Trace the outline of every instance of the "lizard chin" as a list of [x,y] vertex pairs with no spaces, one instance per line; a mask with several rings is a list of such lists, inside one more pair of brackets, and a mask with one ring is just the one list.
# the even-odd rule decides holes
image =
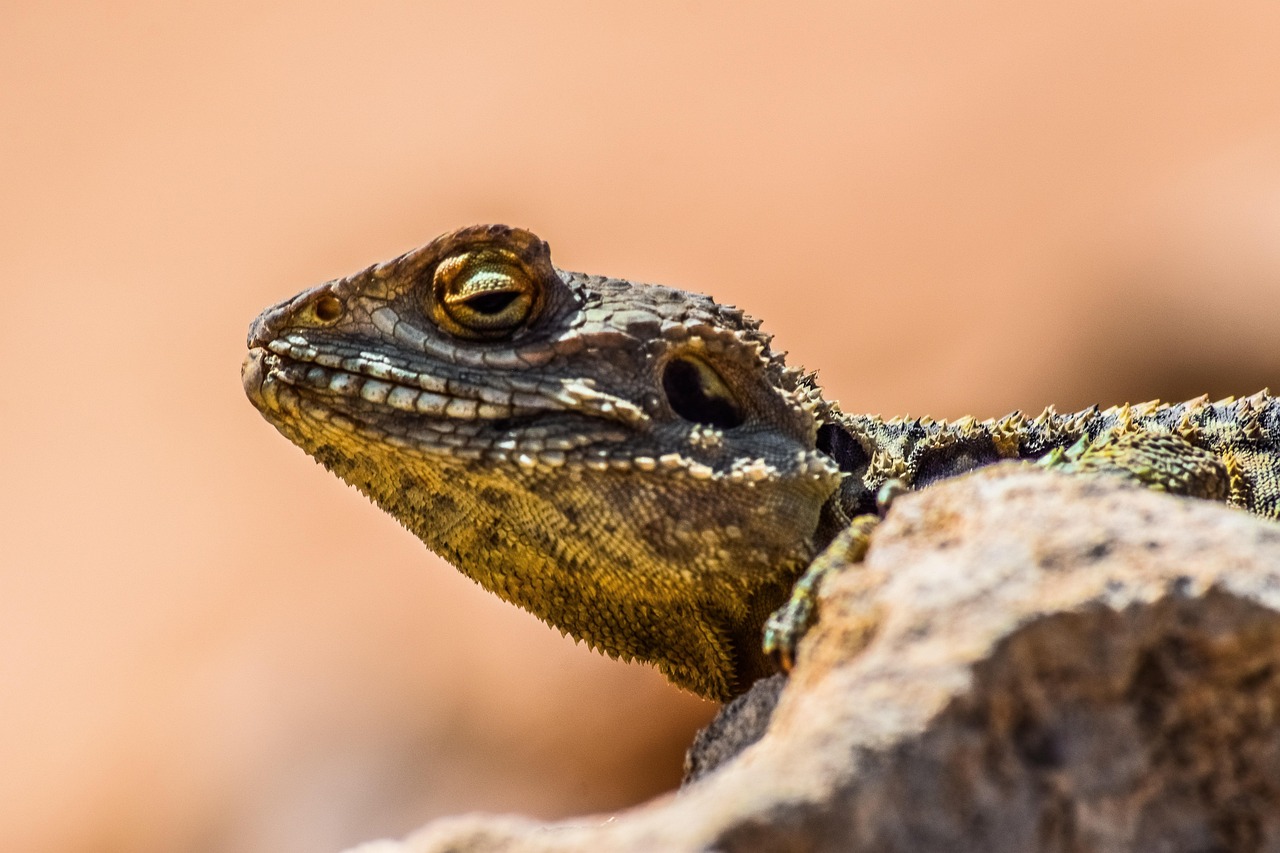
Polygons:
[[259,347],[253,347],[249,351],[241,365],[241,377],[244,390],[251,403],[261,412],[266,414],[268,410],[278,410],[279,402],[275,393],[276,385],[274,381],[269,381],[270,373],[266,365],[267,351]]

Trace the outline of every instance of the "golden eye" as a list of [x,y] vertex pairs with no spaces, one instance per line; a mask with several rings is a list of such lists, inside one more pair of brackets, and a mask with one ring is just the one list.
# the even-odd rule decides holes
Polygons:
[[447,258],[438,265],[434,273],[430,311],[436,323],[451,333],[465,338],[488,339],[506,337],[532,320],[540,307],[542,289],[528,270],[513,253],[500,249],[488,248]]

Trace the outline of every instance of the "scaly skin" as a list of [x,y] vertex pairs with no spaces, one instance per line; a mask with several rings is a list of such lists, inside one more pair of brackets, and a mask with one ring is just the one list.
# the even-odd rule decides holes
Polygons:
[[823,398],[811,375],[785,365],[755,321],[706,297],[669,288],[556,270],[546,244],[525,230],[483,225],[444,235],[423,248],[343,279],[320,285],[265,311],[252,325],[242,376],[249,399],[281,433],[389,512],[429,546],[485,587],[608,655],[652,662],[675,683],[710,698],[727,699],[776,666],[760,647],[762,625],[818,553],[856,518],[875,511],[875,495],[890,480],[912,489],[1003,459],[1040,459],[1064,470],[1116,474],[1173,492],[1223,500],[1268,517],[1280,517],[1280,408],[1266,392],[1242,400],[1141,406],[985,421],[890,420],[842,413]]

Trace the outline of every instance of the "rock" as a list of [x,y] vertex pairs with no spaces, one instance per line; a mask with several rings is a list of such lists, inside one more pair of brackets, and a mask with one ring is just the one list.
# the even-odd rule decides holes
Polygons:
[[618,815],[549,824],[509,817],[463,817],[436,822],[400,844],[383,842],[378,853],[445,851],[864,851],[1280,851],[1280,526],[1225,507],[1135,489],[1104,479],[1073,478],[1016,464],[998,466],[901,498],[876,534],[866,562],[839,575],[822,591],[820,620],[801,646],[798,663],[761,738],[730,759],[754,723],[731,724],[700,747],[705,766],[726,762],[675,794]]
[[762,737],[768,726],[775,708],[788,679],[783,673],[758,680],[750,690],[724,706],[714,720],[698,733],[686,757],[682,787],[688,786],[708,775]]

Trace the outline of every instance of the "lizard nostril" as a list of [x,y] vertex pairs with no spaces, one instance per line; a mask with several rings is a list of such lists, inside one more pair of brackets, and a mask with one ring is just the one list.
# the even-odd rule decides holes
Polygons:
[[334,322],[342,317],[344,310],[343,302],[332,295],[326,295],[317,300],[313,308],[316,319],[327,323]]

